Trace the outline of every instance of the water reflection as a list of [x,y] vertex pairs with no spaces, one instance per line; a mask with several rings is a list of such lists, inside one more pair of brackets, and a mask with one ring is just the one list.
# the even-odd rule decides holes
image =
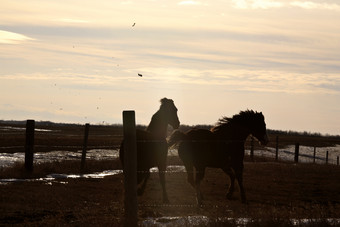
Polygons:
[[[76,151],[78,152],[70,151],[53,151],[49,152],[40,152],[34,153],[34,163],[36,164],[49,162],[56,161],[81,160],[82,151]],[[87,151],[86,155],[86,159],[91,160],[111,160],[115,159],[119,157],[119,151],[111,149],[92,149]],[[20,152],[21,153],[0,153],[0,168],[8,167],[12,166],[15,162],[24,162],[25,158],[25,154]]]
[[[29,179],[0,179],[0,184],[6,184],[20,182],[40,182],[38,181],[47,182],[52,182],[52,183],[57,180],[63,179],[67,179],[88,178],[103,178],[107,176],[111,176],[124,173],[122,172],[124,171],[119,169],[117,170],[106,170],[101,172],[97,172],[88,174],[68,174],[56,173],[48,174],[45,178]],[[166,171],[167,173],[178,172],[185,172],[185,167],[183,166],[175,165],[171,165],[167,167]],[[158,167],[150,168],[150,172],[158,172]]]
[[[149,227],[150,226],[157,226],[161,227],[174,226],[231,226],[247,226],[253,223],[256,227],[257,225],[261,226],[261,220],[257,220],[250,218],[234,218],[228,217],[210,218],[206,216],[185,216],[181,217],[165,217],[151,218],[147,218],[141,222],[141,226]],[[310,219],[306,218],[304,219],[290,219],[289,221],[292,226],[305,226],[314,225],[319,223],[325,225],[336,226],[340,224],[340,218],[314,219]]]

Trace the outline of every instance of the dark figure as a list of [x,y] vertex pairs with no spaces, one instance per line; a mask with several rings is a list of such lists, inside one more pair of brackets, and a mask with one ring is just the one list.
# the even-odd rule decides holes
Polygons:
[[[234,182],[236,177],[240,190],[242,203],[246,203],[246,197],[243,185],[243,172],[244,144],[246,139],[250,134],[255,137],[264,145],[268,143],[268,138],[266,132],[266,126],[263,114],[251,110],[247,110],[235,115],[231,118],[224,117],[218,121],[217,125],[210,130],[202,129],[192,129],[185,133],[176,130],[171,136],[169,142],[169,147],[177,143],[179,156],[183,162],[187,171],[188,177],[188,182],[196,189],[197,201],[199,205],[202,203],[202,194],[200,190],[200,183],[204,176],[206,167],[221,168],[230,178],[231,183],[227,193],[227,198],[231,199],[234,189]],[[193,167],[195,167],[196,173],[194,181],[194,171]]]
[[[165,186],[165,175],[168,147],[166,139],[167,133],[167,128],[169,123],[174,129],[178,128],[180,123],[177,114],[177,109],[172,99],[163,98],[161,100],[161,104],[160,108],[152,117],[151,121],[146,130],[136,130],[137,147],[137,184],[142,184],[138,189],[138,195],[142,195],[145,189],[147,181],[150,176],[150,168],[154,167],[158,167],[159,173],[160,181],[163,191],[163,203],[168,203],[169,202]],[[120,148],[120,160],[124,166],[124,141],[123,141]]]

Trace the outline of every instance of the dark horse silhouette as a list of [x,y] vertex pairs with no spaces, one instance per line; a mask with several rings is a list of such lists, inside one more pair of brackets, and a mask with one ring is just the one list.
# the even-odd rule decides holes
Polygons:
[[[246,201],[246,197],[243,185],[243,172],[244,144],[246,139],[250,134],[258,139],[264,145],[268,143],[268,138],[266,132],[266,126],[263,114],[251,110],[247,110],[235,115],[231,118],[224,117],[218,121],[217,125],[210,130],[204,129],[193,129],[184,133],[177,130],[172,134],[169,140],[169,146],[176,144],[178,145],[178,153],[186,168],[188,176],[188,181],[196,190],[197,201],[199,205],[202,203],[202,194],[200,190],[200,183],[204,176],[206,167],[220,168],[229,176],[231,182],[227,194],[227,198],[231,199],[234,189],[234,182],[236,177],[240,189],[241,199],[244,204]],[[195,181],[194,177],[193,166],[196,171]]]
[[[168,123],[175,129],[178,128],[180,123],[177,114],[177,109],[174,103],[171,99],[164,98],[160,100],[161,104],[160,108],[152,117],[151,121],[146,130],[136,130],[137,148],[137,183],[142,184],[138,189],[138,195],[142,195],[145,189],[147,181],[150,176],[150,167],[158,167],[159,171],[160,182],[163,190],[163,203],[168,203],[169,202],[165,186],[165,176],[166,164],[168,149],[167,141],[166,140]],[[120,160],[124,166],[124,141],[123,141],[120,148]]]

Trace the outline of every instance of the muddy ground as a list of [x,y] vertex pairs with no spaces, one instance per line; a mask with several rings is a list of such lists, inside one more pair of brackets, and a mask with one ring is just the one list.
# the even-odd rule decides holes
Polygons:
[[[206,216],[211,220],[211,225],[225,225],[225,221],[218,221],[220,217],[240,218],[248,218],[256,220],[255,225],[288,225],[293,218],[308,218],[324,220],[328,218],[340,218],[340,166],[267,162],[245,162],[244,183],[249,204],[241,204],[237,186],[233,199],[228,201],[225,197],[226,190],[229,180],[221,170],[215,169],[208,169],[202,185],[202,191],[204,195],[204,205],[197,208],[194,191],[186,181],[186,173],[167,173],[166,178],[170,204],[162,205],[161,189],[157,173],[152,173],[144,195],[138,198],[139,209],[138,211],[139,223],[143,225],[143,220],[151,217]],[[60,226],[64,225],[79,226],[121,226],[124,222],[124,198],[123,175],[119,174],[101,179],[62,179],[52,182],[22,182],[0,185],[0,226],[16,225],[21,226]],[[171,160],[169,164],[181,164],[178,160]]]

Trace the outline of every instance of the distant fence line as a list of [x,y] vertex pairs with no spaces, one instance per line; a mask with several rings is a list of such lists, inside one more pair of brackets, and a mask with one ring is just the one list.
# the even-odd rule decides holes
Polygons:
[[[77,149],[82,150],[81,169],[83,169],[85,165],[86,156],[86,152],[88,149],[92,149],[119,148],[116,146],[108,145],[104,145],[88,146],[88,141],[90,128],[90,124],[85,124],[83,138],[83,145],[69,145],[71,146],[63,145],[60,146],[56,145],[35,145],[35,135],[45,135],[63,137],[62,135],[54,133],[50,131],[40,132],[36,132],[35,127],[35,120],[27,120],[26,129],[19,133],[10,133],[6,132],[5,135],[26,135],[25,143],[21,146],[8,146],[0,147],[0,151],[3,150],[24,148],[25,152],[25,166],[28,171],[32,171],[33,167],[33,158],[34,148],[51,148],[55,149],[62,148],[73,149]],[[295,142],[294,162],[299,163],[299,156],[306,156],[300,154],[300,142]],[[279,161],[279,136],[276,136],[275,143],[275,161]],[[255,138],[251,137],[249,151],[250,149],[250,159],[254,162],[254,139]],[[95,134],[90,137],[122,137],[115,135],[97,135]],[[316,159],[320,159],[321,158],[316,156],[316,151],[317,147],[314,147],[313,156],[313,163],[316,163]],[[322,160],[325,160],[325,164],[329,164],[329,151],[326,151],[325,158]],[[83,135],[77,134],[68,134],[65,136],[70,137],[72,136],[76,137],[80,137]],[[339,156],[337,156],[336,164],[339,165]],[[232,142],[227,140],[217,141],[220,142]],[[196,142],[202,142],[201,140]],[[139,142],[144,142],[142,141],[136,141]],[[159,142],[157,141],[151,141],[154,142]]]

